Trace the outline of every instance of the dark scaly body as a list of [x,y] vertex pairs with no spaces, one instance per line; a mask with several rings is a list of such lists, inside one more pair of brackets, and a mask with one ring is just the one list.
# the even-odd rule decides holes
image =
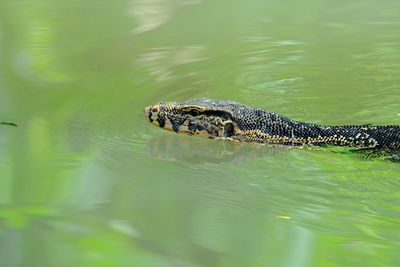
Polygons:
[[400,151],[400,126],[325,126],[295,121],[272,112],[244,105],[236,102],[202,98],[183,102],[167,102],[148,107],[144,111],[150,122],[164,129],[179,132],[204,135],[209,137],[239,142],[277,144],[295,146],[319,146],[328,145],[378,149],[388,151]]

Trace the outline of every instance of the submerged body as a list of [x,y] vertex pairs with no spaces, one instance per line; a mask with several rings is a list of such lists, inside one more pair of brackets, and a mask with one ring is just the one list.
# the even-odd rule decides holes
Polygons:
[[144,112],[148,120],[155,125],[161,128],[179,133],[196,134],[207,136],[213,138],[222,139],[239,142],[275,144],[295,146],[321,146],[325,145],[355,147],[360,148],[371,148],[389,151],[400,151],[400,126],[325,126],[295,121],[288,118],[272,112],[230,101],[202,98],[183,102],[167,102],[144,108]]

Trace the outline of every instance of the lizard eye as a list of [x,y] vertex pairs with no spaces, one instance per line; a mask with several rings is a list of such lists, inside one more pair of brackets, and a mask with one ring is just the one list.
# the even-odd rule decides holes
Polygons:
[[191,109],[190,111],[189,109],[189,113],[190,115],[195,117],[199,115],[201,113],[199,111],[195,109]]

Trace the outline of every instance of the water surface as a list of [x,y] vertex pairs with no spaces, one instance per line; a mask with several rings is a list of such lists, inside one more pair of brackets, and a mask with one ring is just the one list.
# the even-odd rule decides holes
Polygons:
[[0,266],[387,266],[400,266],[400,165],[389,161],[363,159],[353,154],[322,150],[288,149],[222,142],[165,132],[150,125],[143,117],[142,108],[161,101],[181,101],[197,97],[206,97],[231,100],[273,111],[297,120],[325,124],[400,124],[399,107],[400,93],[400,4],[396,1],[319,1],[315,0],[289,1],[124,0],[118,1],[25,1],[3,0],[0,5],[0,121],[16,122],[19,127],[0,126]]

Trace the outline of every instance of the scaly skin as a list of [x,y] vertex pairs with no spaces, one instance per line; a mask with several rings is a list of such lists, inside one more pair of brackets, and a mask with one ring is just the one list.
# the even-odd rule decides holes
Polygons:
[[186,133],[192,135],[197,134],[207,136],[211,138],[221,139],[239,142],[276,144],[294,146],[322,146],[326,145],[376,149],[388,151],[400,151],[400,126],[325,126],[295,121],[272,112],[230,101],[202,98],[183,102],[167,102],[144,108],[144,112],[148,120],[155,125],[167,130]]

